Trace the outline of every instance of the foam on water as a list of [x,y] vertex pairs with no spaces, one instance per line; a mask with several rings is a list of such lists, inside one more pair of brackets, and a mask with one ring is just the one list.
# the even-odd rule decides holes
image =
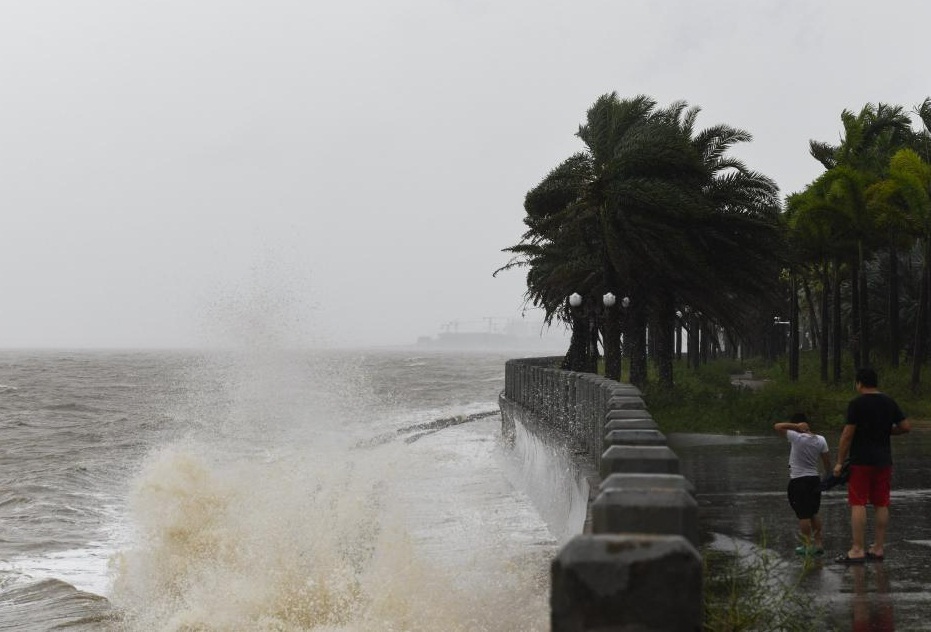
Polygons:
[[109,587],[109,563],[116,550],[105,545],[92,543],[89,547],[49,553],[34,557],[24,556],[5,561],[0,561],[0,574],[15,576],[22,582],[28,583],[38,581],[56,579],[71,585],[79,590],[98,595],[105,595]]
[[[499,443],[500,419],[488,419],[444,429],[409,444],[399,440],[362,448],[353,448],[363,430],[369,437],[383,431],[378,406],[365,399],[364,381],[353,381],[353,397],[342,399],[331,390],[341,385],[321,382],[312,387],[328,404],[309,409],[282,395],[293,383],[265,363],[253,377],[228,381],[247,388],[226,399],[237,405],[150,453],[135,479],[127,513],[134,530],[129,544],[114,557],[110,601],[123,613],[127,627],[136,630],[470,630],[543,630],[548,628],[548,564],[557,544],[525,496],[506,479]],[[391,427],[398,421],[397,410],[385,411]],[[423,413],[418,410],[407,421],[419,421]],[[464,412],[447,409],[445,416]],[[298,403],[308,403],[302,392]]]

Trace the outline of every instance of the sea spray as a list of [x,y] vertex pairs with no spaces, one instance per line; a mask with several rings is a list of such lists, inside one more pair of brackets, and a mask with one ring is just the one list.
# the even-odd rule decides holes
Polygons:
[[191,371],[192,395],[171,417],[183,421],[141,461],[126,508],[132,535],[113,561],[110,597],[129,630],[161,631],[204,630],[483,631],[547,629],[547,568],[555,543],[522,494],[511,486],[502,471],[498,420],[484,414],[458,425],[442,424],[411,444],[399,438],[372,444],[368,439],[435,419],[465,418],[476,409],[488,411],[487,397],[451,407],[415,408],[380,383],[391,367],[374,365],[363,357],[254,348],[204,357]]
[[515,555],[509,550],[506,536],[489,529],[487,550],[461,550],[462,542],[449,543],[459,554],[444,559],[436,553],[437,541],[451,534],[461,538],[483,526],[481,513],[465,506],[462,516],[450,515],[446,531],[421,534],[411,522],[417,498],[398,489],[411,483],[420,460],[405,443],[330,459],[310,458],[294,451],[279,458],[225,461],[193,444],[171,446],[151,455],[139,475],[131,502],[137,531],[136,544],[116,557],[112,601],[123,611],[128,627],[135,630],[497,630],[544,629],[548,545]]

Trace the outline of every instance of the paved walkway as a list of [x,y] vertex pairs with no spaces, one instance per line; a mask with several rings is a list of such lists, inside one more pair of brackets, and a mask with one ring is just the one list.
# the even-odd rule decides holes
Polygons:
[[[850,543],[849,511],[844,487],[824,493],[821,512],[825,527],[825,556],[817,558],[796,589],[814,597],[825,610],[836,630],[909,631],[931,631],[931,491],[931,431],[922,429],[894,439],[895,470],[893,476],[891,519],[884,562],[853,566],[834,563],[834,557],[846,551]],[[786,499],[788,443],[774,433],[770,437],[670,434],[670,445],[681,458],[683,472],[696,486],[700,523],[707,541],[718,548],[749,550],[763,546],[779,556],[787,572],[802,573],[804,559],[795,554],[797,523]],[[833,450],[837,444],[837,432],[826,436]]]
[[771,380],[768,380],[755,378],[752,371],[747,371],[742,374],[731,374],[731,384],[737,387],[744,388],[748,388],[752,390],[759,390]]

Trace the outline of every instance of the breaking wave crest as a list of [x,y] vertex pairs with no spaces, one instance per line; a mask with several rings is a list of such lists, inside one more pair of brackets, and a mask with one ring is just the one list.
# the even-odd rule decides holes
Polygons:
[[[149,457],[136,482],[130,508],[136,531],[134,546],[115,557],[111,601],[122,611],[127,626],[134,630],[392,630],[421,631],[541,630],[546,628],[547,548],[513,559],[477,551],[464,569],[459,561],[443,560],[425,550],[410,520],[409,500],[399,490],[416,465],[403,445],[388,445],[352,454],[326,455],[294,452],[230,460],[194,442],[183,442],[168,447]],[[476,570],[482,581],[471,580]]]

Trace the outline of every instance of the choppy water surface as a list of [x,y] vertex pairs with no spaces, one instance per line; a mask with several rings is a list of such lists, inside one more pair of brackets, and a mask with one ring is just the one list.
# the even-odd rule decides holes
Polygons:
[[127,353],[3,352],[0,363],[0,629],[44,630],[59,625],[92,630],[541,630],[548,628],[548,564],[559,543],[531,505],[511,456],[501,449],[497,400],[508,355],[377,352],[360,353]]
[[[528,435],[514,453],[501,448],[497,400],[508,354],[377,351],[362,353],[136,353],[0,352],[0,630],[146,630],[535,631],[548,629],[548,567],[561,541],[570,536],[585,513],[557,450]],[[893,508],[885,563],[856,569],[829,562],[849,545],[849,522],[843,489],[826,493],[823,503],[827,556],[802,578],[798,588],[822,603],[835,630],[927,630],[931,595],[931,432],[896,438]],[[712,546],[747,550],[764,545],[781,556],[789,579],[802,568],[794,554],[796,522],[785,498],[788,444],[776,437],[669,436],[698,492],[701,525]]]

